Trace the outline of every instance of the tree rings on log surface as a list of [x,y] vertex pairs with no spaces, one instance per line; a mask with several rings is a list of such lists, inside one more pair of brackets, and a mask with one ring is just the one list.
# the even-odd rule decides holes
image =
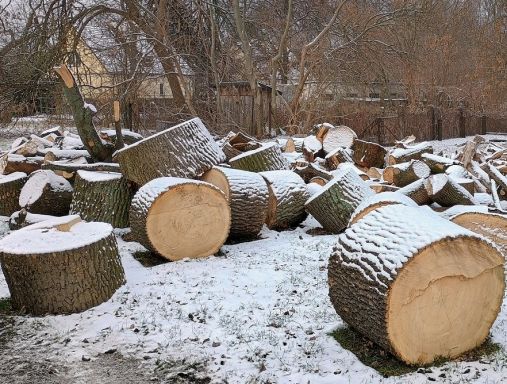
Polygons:
[[170,260],[180,260],[184,258],[193,258],[209,256],[217,252],[227,239],[231,223],[231,212],[227,199],[222,191],[213,185],[206,182],[172,177],[164,177],[152,180],[139,189],[133,198],[130,210],[130,219],[133,238],[147,248]]
[[365,216],[343,232],[338,239],[338,244],[331,256],[328,270],[331,302],[342,319],[383,348],[409,364],[429,364],[441,356],[453,358],[483,343],[500,310],[505,290],[504,259],[498,249],[484,238],[441,217],[432,211],[396,204],[381,207]]
[[121,262],[115,236],[111,224],[83,221],[76,215],[50,219],[21,229],[7,236],[0,241],[0,260],[15,309],[24,309],[28,312],[37,315],[50,313],[55,314],[80,312],[107,301],[125,281],[124,272]]

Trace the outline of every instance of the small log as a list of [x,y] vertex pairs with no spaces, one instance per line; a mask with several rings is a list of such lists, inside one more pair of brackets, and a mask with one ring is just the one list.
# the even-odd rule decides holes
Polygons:
[[494,179],[492,179],[491,182],[491,196],[493,204],[496,210],[503,212],[503,209],[501,205],[500,200],[497,189],[496,183]]
[[15,151],[15,154],[20,155],[27,157],[33,156],[37,155],[38,147],[36,143],[32,141],[29,141],[25,143]]
[[231,224],[229,237],[252,237],[257,236],[265,223],[268,211],[269,190],[263,177],[257,173],[215,166],[215,167],[203,174],[200,179],[214,185],[223,191],[229,203],[231,211]]
[[354,162],[352,158],[353,157],[353,153],[351,149],[339,147],[332,151],[328,153],[325,157],[326,165],[327,169],[331,171],[337,169],[340,164],[345,163],[352,163]]
[[322,124],[321,124],[318,131],[316,135],[316,138],[322,143],[324,139],[330,128],[331,129],[335,127],[332,124],[328,123],[324,123]]
[[351,169],[360,176],[360,178],[364,181],[368,181],[370,180],[370,176],[365,172],[357,166],[352,163],[341,163],[335,171],[331,171],[331,175],[340,174],[343,170],[347,169]]
[[[121,135],[125,144],[130,145],[140,141],[145,138],[140,134],[129,130],[121,129]],[[115,130],[110,129],[108,130],[101,130],[99,133],[100,137],[104,140],[111,143],[116,143],[117,134]]]
[[310,196],[310,194],[303,179],[292,171],[282,170],[278,171],[261,172],[260,174],[266,182],[269,190],[269,197],[268,212],[266,222],[269,229],[283,230],[300,224],[307,216],[305,209],[305,204]]
[[397,148],[407,148],[412,144],[415,142],[416,138],[414,135],[410,135],[401,140],[396,141],[395,146]]
[[37,170],[40,170],[42,165],[44,161],[44,158],[36,156],[34,157],[25,157],[21,155],[7,154],[0,158],[0,173],[5,175],[17,172],[22,172],[28,175]]
[[467,168],[466,168],[470,173],[478,181],[487,189],[485,190],[491,190],[491,185],[490,178],[487,173],[482,170],[480,165],[475,161],[471,161],[471,162]]
[[233,146],[236,144],[240,144],[244,145],[245,143],[252,142],[257,142],[257,140],[253,137],[248,135],[241,131],[230,138],[229,139],[229,143]]
[[467,141],[463,150],[461,157],[461,161],[464,167],[467,168],[472,160],[473,160],[476,153],[477,148],[479,144],[478,142],[474,140],[475,141]]
[[17,230],[36,223],[55,218],[55,216],[34,214],[27,212],[25,208],[15,212],[10,215],[9,220],[9,230]]
[[243,153],[241,151],[235,148],[227,141],[223,143],[220,148],[224,153],[226,157],[226,159],[225,159],[227,162],[232,158],[236,156],[240,155]]
[[252,172],[260,172],[276,170],[288,170],[289,166],[288,162],[283,155],[276,143],[268,143],[267,145],[255,150],[246,152],[229,160],[231,167],[235,169],[239,169]]
[[433,174],[442,173],[446,172],[449,167],[459,164],[459,162],[445,157],[432,154],[428,153],[423,153],[421,156],[421,160],[428,166]]
[[360,166],[369,168],[371,167],[384,168],[385,158],[387,151],[385,148],[378,144],[357,139],[355,139],[351,149],[353,150],[353,154],[352,158],[354,163]]
[[63,130],[60,126],[55,126],[57,127],[50,128],[41,132],[39,136],[43,138],[52,134],[54,134],[57,136],[63,136],[64,131]]
[[21,190],[19,198],[19,204],[21,208],[25,208],[28,212],[56,216],[63,216],[68,214],[70,205],[72,200],[72,195],[73,189],[70,183],[64,178],[55,174],[52,170],[39,170],[31,174]]
[[130,204],[135,192],[134,186],[124,178],[122,177],[121,173],[109,172],[94,172],[82,170],[78,170],[75,178],[74,187],[70,209],[70,214],[78,214],[83,220],[109,223],[115,228],[125,228],[129,227],[129,215]]
[[452,176],[448,176],[453,179],[455,182],[461,186],[466,190],[473,196],[475,192],[475,184],[473,179],[465,178],[460,178]]
[[383,178],[386,182],[394,184],[395,186],[402,187],[406,186],[412,183],[417,180],[427,178],[431,174],[431,170],[426,164],[421,161],[417,160],[411,160],[410,162],[402,163],[389,166],[384,170],[383,174]]
[[428,191],[426,186],[428,179],[420,179],[404,187],[399,189],[399,193],[403,194],[406,196],[411,198],[416,204],[420,205],[424,205],[431,204],[432,200],[429,196]]
[[447,220],[428,210],[396,204],[381,207],[361,219],[338,237],[338,244],[330,258],[328,269],[329,295],[332,303],[339,316],[347,323],[384,349],[409,364],[426,365],[443,356],[453,358],[481,344],[486,338],[500,310],[505,288],[504,260],[500,252],[489,242],[480,236]]
[[210,169],[215,165],[225,161],[225,155],[212,138],[205,126],[199,118],[195,118],[186,122],[177,125],[117,151],[115,157],[120,165],[121,172],[127,180],[133,181],[140,185],[145,184],[151,180],[163,176],[168,176],[192,178]]
[[475,203],[472,195],[464,188],[446,174],[437,174],[429,177],[426,186],[428,192],[428,196],[435,202],[444,207],[448,207],[456,205],[474,205]]
[[231,223],[231,211],[227,200],[223,192],[218,188],[206,182],[180,178],[164,177],[152,180],[140,188],[133,198],[130,210],[130,220],[133,239],[148,249],[155,252],[168,259],[174,261],[189,258],[205,257],[216,253],[227,239]]
[[283,149],[283,152],[288,153],[296,152],[296,145],[295,147],[294,139],[290,138],[288,138]]
[[401,188],[392,185],[381,182],[376,182],[369,184],[369,186],[375,193],[388,192],[395,192],[399,190]]
[[325,186],[328,182],[328,180],[327,180],[322,177],[317,176],[310,179],[308,184],[312,183],[316,183],[321,186]]
[[53,146],[53,142],[49,141],[44,138],[39,137],[33,134],[31,134],[30,137],[30,141],[34,142],[37,146],[39,148],[48,148]]
[[35,224],[12,233],[0,241],[0,259],[14,308],[19,310],[23,308],[33,315],[75,313],[83,311],[107,301],[120,286],[125,283],[125,277],[113,229],[109,224],[82,222],[78,216],[68,216]]
[[339,173],[318,193],[312,196],[305,204],[307,210],[323,227],[326,230],[333,233],[338,233],[346,227],[354,211],[364,199],[376,194],[359,176],[353,169],[347,169]]
[[28,142],[28,139],[25,137],[19,137],[13,141],[11,145],[11,149],[16,150],[20,148],[26,143]]
[[[48,170],[52,170],[56,175],[62,176],[66,179],[72,184],[74,183],[76,172],[80,170],[88,171],[111,172],[120,172],[120,168],[119,164],[115,163],[94,163],[90,164],[85,161],[83,162],[81,157],[77,159],[58,161],[51,161],[47,162],[42,165],[42,169]],[[75,162],[79,159],[81,159],[77,162]]]
[[19,209],[19,198],[21,190],[27,179],[27,175],[22,172],[17,172],[7,175],[0,175],[0,216],[9,216]]
[[322,143],[314,136],[307,136],[304,140],[302,150],[304,156],[310,164],[314,161],[316,157],[321,157],[323,153],[322,150]]
[[302,153],[303,144],[304,142],[304,138],[303,138],[297,137],[299,138],[293,138],[295,149],[296,152],[301,153]]
[[322,143],[324,152],[327,154],[339,147],[348,148],[352,148],[354,142],[358,135],[350,128],[344,125],[341,125],[330,128],[325,135]]
[[87,161],[92,162],[90,154],[85,150],[64,150],[52,148],[44,150],[38,152],[44,155],[45,162],[55,161],[70,160],[85,157]]
[[321,177],[328,181],[332,179],[333,175],[329,172],[313,163],[311,163],[306,166],[302,167],[297,167],[292,171],[301,177],[307,183],[314,177]]
[[481,168],[490,178],[496,182],[501,189],[505,192],[507,192],[507,178],[503,175],[490,163],[484,163],[481,167]]
[[366,173],[370,178],[371,179],[382,179],[383,175],[383,169],[375,168],[376,167],[372,167],[368,169]]
[[411,160],[421,160],[422,154],[427,153],[433,154],[433,147],[428,142],[424,142],[410,147],[394,149],[389,155],[389,159],[388,161],[389,165],[393,165],[402,163],[407,162]]

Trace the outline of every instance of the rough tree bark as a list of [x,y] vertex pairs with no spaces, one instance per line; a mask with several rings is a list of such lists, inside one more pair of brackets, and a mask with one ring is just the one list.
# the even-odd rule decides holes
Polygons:
[[19,203],[19,198],[21,190],[25,183],[27,179],[26,173],[20,172],[10,173],[8,176],[0,175],[0,216],[9,216],[15,212],[20,208]]
[[279,147],[276,143],[271,143],[255,150],[248,151],[229,160],[229,163],[232,168],[253,172],[259,172],[277,170],[288,170],[289,166],[288,162],[283,155]]

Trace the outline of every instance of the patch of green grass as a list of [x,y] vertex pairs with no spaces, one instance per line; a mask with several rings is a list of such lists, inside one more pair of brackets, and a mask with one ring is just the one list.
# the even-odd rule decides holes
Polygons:
[[[376,370],[385,377],[395,376],[399,376],[419,370],[422,366],[408,365],[391,354],[385,351],[351,327],[344,326],[331,333],[331,336],[335,338],[340,344],[344,348],[355,354],[362,363]],[[489,356],[499,351],[501,346],[492,342],[489,338],[481,345],[453,359],[449,359],[444,357],[437,358],[431,366],[441,366],[447,362],[452,361],[476,361],[486,356]]]
[[170,262],[170,261],[153,252],[147,251],[137,251],[133,253],[133,257],[138,261],[145,267],[151,267],[163,264]]
[[0,298],[0,314],[13,314],[13,309],[12,302],[9,296],[6,298]]

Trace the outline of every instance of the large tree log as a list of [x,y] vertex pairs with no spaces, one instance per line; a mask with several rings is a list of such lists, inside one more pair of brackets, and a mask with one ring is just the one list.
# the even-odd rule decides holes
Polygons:
[[289,166],[288,162],[282,153],[278,145],[274,142],[266,145],[258,149],[246,152],[229,160],[229,163],[232,168],[253,172],[260,172],[276,170],[288,170]]
[[428,142],[424,142],[413,146],[405,148],[397,148],[392,151],[389,155],[389,159],[388,161],[389,165],[392,165],[410,161],[411,160],[421,160],[422,155],[425,153],[433,154],[433,147]]
[[396,186],[401,187],[407,186],[417,180],[427,178],[431,173],[430,168],[426,164],[421,161],[417,160],[412,160],[408,162],[393,165],[386,167],[383,173],[383,180],[393,184]]
[[72,112],[73,116],[79,135],[88,151],[95,162],[105,161],[109,161],[114,150],[114,146],[105,144],[100,138],[93,124],[93,116],[96,111],[94,106],[86,104],[77,85],[74,77],[65,64],[54,68],[60,77],[64,92]]
[[218,188],[206,182],[170,177],[164,177],[155,179],[141,187],[132,200],[130,212],[130,219],[133,238],[149,250],[153,251],[170,260],[180,260],[187,257],[192,258],[209,256],[217,252],[228,237],[231,221],[231,211],[227,200],[223,192]]
[[464,188],[446,174],[438,174],[430,176],[426,184],[426,187],[428,191],[428,196],[435,202],[444,207],[449,207],[455,205],[474,205],[475,203],[473,196]]
[[25,157],[21,155],[9,154],[5,154],[0,160],[0,173],[5,175],[16,172],[23,172],[28,175],[37,170],[41,170],[41,166],[44,162],[44,158],[36,156],[37,157]]
[[427,179],[420,179],[404,187],[399,189],[398,192],[410,198],[419,205],[424,205],[432,203],[432,201],[428,194],[428,190],[426,186],[427,182]]
[[350,128],[344,125],[340,125],[328,129],[324,136],[322,143],[323,143],[323,151],[327,154],[339,147],[348,148],[352,148],[354,142],[358,135]]
[[9,216],[19,209],[19,198],[21,190],[25,183],[27,179],[27,175],[22,172],[15,172],[17,173],[12,173],[6,176],[0,174],[0,216]]
[[376,194],[359,176],[353,169],[346,169],[340,173],[336,174],[334,178],[323,187],[320,192],[313,195],[306,203],[306,208],[309,212],[323,227],[326,230],[333,233],[338,233],[346,227],[354,211],[364,199]]
[[78,216],[69,216],[34,224],[14,232],[0,241],[0,260],[15,309],[24,309],[28,312],[36,315],[80,312],[107,301],[125,281],[124,273],[113,229],[109,224],[82,222]]
[[73,189],[70,183],[64,178],[55,174],[52,170],[39,170],[31,174],[22,189],[19,198],[19,204],[21,208],[25,208],[28,212],[56,216],[63,216],[68,214],[70,205],[72,200],[72,195]]
[[145,184],[151,180],[164,176],[192,178],[203,173],[225,160],[225,155],[215,142],[202,122],[199,118],[195,118],[163,131],[118,151],[115,156],[118,161],[122,173],[126,179],[131,180],[140,185]]
[[333,306],[343,320],[383,348],[409,364],[428,364],[441,356],[454,357],[481,344],[487,337],[491,326],[499,313],[505,289],[504,260],[499,251],[483,238],[426,210],[400,205],[388,205],[371,212],[341,234],[329,262],[329,293]]
[[283,230],[301,223],[307,216],[305,209],[305,204],[310,196],[310,194],[303,179],[292,171],[282,170],[278,171],[261,172],[261,175],[265,180],[268,186],[269,194],[269,203],[266,223],[269,229]]
[[371,167],[384,168],[385,158],[387,151],[385,148],[378,144],[357,139],[356,139],[352,145],[353,155],[353,159],[354,163],[360,166],[369,168]]
[[215,167],[202,175],[201,180],[207,182],[216,186],[222,190],[227,198],[231,209],[231,224],[229,237],[252,237],[257,235],[264,225],[268,212],[269,191],[266,183],[262,176],[257,173],[227,168],[221,167]]
[[79,215],[83,220],[90,221],[106,222],[110,224],[115,228],[124,228],[129,227],[129,214],[130,204],[135,192],[133,185],[124,178],[120,173],[108,172],[94,172],[79,170],[76,175],[70,208],[70,213]]

